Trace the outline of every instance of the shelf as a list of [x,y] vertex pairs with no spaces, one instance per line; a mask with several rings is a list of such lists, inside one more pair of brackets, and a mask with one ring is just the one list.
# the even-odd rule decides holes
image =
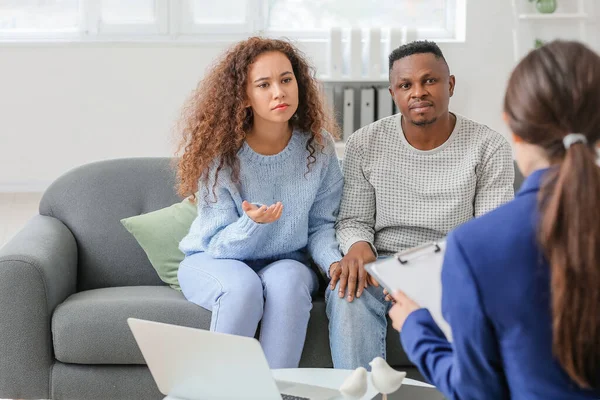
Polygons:
[[326,77],[317,77],[317,81],[318,80],[323,83],[362,83],[389,84],[389,80],[385,77],[379,78],[381,79],[367,77],[361,78],[352,78],[348,77],[336,78],[335,79]]
[[588,14],[582,13],[555,13],[547,14],[535,13],[530,14],[521,14],[518,16],[520,20],[553,20],[584,19],[588,19]]

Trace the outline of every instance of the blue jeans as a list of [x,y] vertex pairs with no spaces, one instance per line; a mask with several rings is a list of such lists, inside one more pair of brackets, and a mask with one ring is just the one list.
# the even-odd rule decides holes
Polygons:
[[215,259],[205,253],[196,253],[185,258],[180,265],[178,279],[183,293],[188,300],[212,312],[210,331],[251,337],[255,336],[259,322],[262,321],[259,340],[271,368],[294,368],[298,367],[304,344],[312,303],[311,295],[318,287],[317,276],[309,267],[295,260],[285,259],[272,262],[245,262],[229,259]]
[[351,369],[363,367],[370,371],[368,363],[376,357],[386,358],[387,313],[392,306],[391,302],[386,301],[383,292],[383,287],[370,286],[364,290],[360,298],[356,298],[351,302],[346,301],[346,295],[342,298],[338,297],[339,281],[333,292],[329,286],[325,292],[326,306],[326,312],[329,319],[329,334],[332,357],[334,368]]

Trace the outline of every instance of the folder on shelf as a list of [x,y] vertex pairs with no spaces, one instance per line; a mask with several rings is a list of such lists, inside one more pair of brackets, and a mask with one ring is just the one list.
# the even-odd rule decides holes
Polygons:
[[359,28],[352,28],[350,31],[350,66],[350,77],[353,79],[360,79],[362,76],[363,65],[362,34],[362,30]]
[[335,27],[330,29],[329,39],[328,58],[329,77],[333,79],[338,79],[342,77],[343,65],[342,32],[340,28]]
[[377,91],[378,98],[377,99],[377,120],[393,115],[393,101],[389,92],[388,88],[379,88]]
[[381,28],[377,27],[378,28],[372,27],[369,31],[369,36],[368,55],[367,59],[368,63],[368,74],[370,78],[376,80],[381,79],[383,73],[382,64],[383,56],[382,58],[381,43]]
[[373,122],[375,117],[375,90],[372,88],[366,88],[361,90],[360,116],[360,127],[363,127]]
[[355,106],[354,93],[354,89],[348,88],[344,90],[343,97],[343,101],[344,101],[342,110],[343,114],[343,139],[347,140],[350,135],[354,132],[354,110]]
[[323,94],[325,102],[325,105],[332,114],[335,115],[336,108],[335,107],[335,93],[334,88],[333,86],[325,85],[323,89]]

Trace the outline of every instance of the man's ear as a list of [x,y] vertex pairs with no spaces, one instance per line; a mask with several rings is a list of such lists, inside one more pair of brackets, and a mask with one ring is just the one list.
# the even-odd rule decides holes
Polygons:
[[455,83],[455,77],[454,75],[450,75],[449,80],[449,96],[452,97],[454,93]]
[[395,100],[393,91],[392,90],[391,86],[389,86],[388,89],[389,92],[392,100],[393,101],[393,105],[399,110],[399,107]]

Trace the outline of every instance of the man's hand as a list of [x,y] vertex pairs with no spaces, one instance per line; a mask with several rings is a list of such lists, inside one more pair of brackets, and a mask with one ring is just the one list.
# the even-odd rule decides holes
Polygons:
[[340,262],[334,263],[330,266],[330,273],[331,279],[330,286],[332,291],[339,280],[339,297],[343,298],[347,290],[347,302],[353,301],[355,295],[360,297],[364,289],[370,284],[376,286],[380,285],[371,277],[367,283],[368,275],[364,268],[364,264],[375,261],[376,258],[368,242],[358,242],[353,244],[347,253]]
[[276,221],[280,218],[282,214],[283,206],[281,202],[277,202],[277,203],[267,207],[266,204],[258,208],[256,205],[244,200],[242,203],[242,207],[243,211],[247,214],[249,218],[258,223],[264,224],[271,223]]

